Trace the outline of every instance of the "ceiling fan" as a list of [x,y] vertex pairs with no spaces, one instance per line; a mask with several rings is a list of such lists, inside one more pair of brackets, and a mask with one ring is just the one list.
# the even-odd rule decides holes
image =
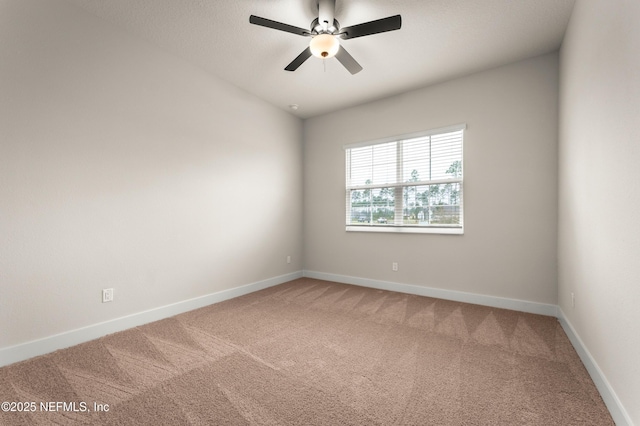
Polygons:
[[311,22],[310,30],[308,30],[257,16],[251,15],[249,21],[253,24],[312,38],[308,47],[284,69],[288,71],[294,71],[304,63],[312,55],[321,58],[330,58],[335,56],[338,60],[352,75],[361,71],[362,67],[347,51],[339,42],[339,38],[344,40],[401,29],[401,16],[397,15],[342,28],[334,17],[335,7],[335,0],[318,0],[318,10],[319,16]]

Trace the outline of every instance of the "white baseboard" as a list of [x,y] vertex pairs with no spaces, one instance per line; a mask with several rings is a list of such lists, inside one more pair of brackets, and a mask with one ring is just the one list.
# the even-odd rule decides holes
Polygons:
[[633,426],[633,422],[600,368],[565,315],[561,308],[558,306],[558,319],[560,323],[596,386],[613,419],[617,426]]
[[491,296],[482,295],[471,293],[413,285],[348,276],[304,270],[302,274],[306,277],[385,290],[417,295],[461,302],[506,309],[549,316],[557,317],[557,305],[548,304]]
[[302,271],[297,271],[246,285],[225,290],[164,306],[99,323],[36,340],[0,349],[0,367],[89,341],[106,335],[166,318],[189,311],[237,297],[303,277]]

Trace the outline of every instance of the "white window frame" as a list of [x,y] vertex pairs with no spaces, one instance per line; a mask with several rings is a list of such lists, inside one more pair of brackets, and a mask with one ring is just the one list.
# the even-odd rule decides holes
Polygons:
[[[464,235],[464,135],[466,128],[466,124],[458,124],[450,126],[370,141],[344,145],[345,154],[346,188],[345,206],[346,218],[346,231],[351,232],[405,233],[422,233]],[[422,180],[415,182],[401,182],[402,164],[402,142],[412,139],[427,137],[454,132],[462,130],[462,152],[460,161],[462,162],[462,176],[456,178],[432,180]],[[412,226],[403,224],[402,212],[403,208],[402,201],[402,192],[405,187],[442,184],[443,183],[460,183],[460,225],[424,225]],[[349,155],[352,148],[367,147],[396,141],[398,152],[396,159],[396,165],[398,172],[398,182],[390,184],[350,185]],[[381,189],[379,188],[395,188],[394,200],[401,200],[395,203],[395,223],[386,225],[375,224],[355,225],[351,223],[351,190]]]

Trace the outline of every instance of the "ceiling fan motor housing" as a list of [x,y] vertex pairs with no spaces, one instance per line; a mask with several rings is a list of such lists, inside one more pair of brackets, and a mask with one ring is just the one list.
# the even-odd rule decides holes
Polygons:
[[320,23],[318,18],[316,18],[312,21],[310,29],[312,34],[318,34],[327,33],[337,35],[340,27],[338,22],[335,18],[332,25],[327,27],[326,31],[321,23]]

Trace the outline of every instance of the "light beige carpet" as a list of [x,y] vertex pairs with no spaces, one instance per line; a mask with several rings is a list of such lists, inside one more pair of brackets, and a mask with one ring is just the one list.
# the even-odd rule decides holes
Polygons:
[[[0,369],[0,401],[37,403],[35,412],[0,412],[0,425],[100,424],[111,425],[593,425],[614,424],[585,369],[555,318],[308,279],[302,279],[136,328]],[[76,403],[52,406],[57,411],[43,411],[40,402],[51,408],[51,402]],[[94,412],[94,403],[108,405],[109,411]]]

